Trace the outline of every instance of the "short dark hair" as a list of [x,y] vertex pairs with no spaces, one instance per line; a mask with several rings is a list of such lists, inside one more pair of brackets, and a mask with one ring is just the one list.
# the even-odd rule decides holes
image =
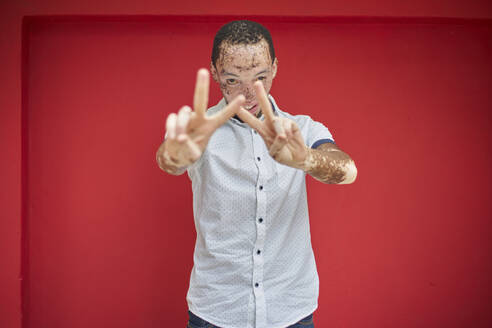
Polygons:
[[272,64],[275,59],[275,53],[271,36],[269,31],[262,25],[256,22],[245,20],[236,20],[223,25],[216,34],[214,39],[211,59],[215,68],[215,66],[220,54],[220,47],[224,41],[232,45],[241,44],[255,44],[259,42],[263,39],[266,41],[269,47],[270,56],[272,57]]

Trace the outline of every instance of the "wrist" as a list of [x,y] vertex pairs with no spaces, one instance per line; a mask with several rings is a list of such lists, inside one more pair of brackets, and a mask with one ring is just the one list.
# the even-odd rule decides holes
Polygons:
[[304,159],[300,164],[298,168],[307,173],[309,173],[312,169],[314,165],[314,156],[313,152],[314,150],[306,146],[305,158]]

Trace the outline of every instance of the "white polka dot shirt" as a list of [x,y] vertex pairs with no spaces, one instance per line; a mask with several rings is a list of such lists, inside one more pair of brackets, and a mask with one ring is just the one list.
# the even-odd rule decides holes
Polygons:
[[[188,168],[188,174],[192,182],[194,221],[197,235],[194,253],[194,265],[191,273],[187,299],[189,310],[206,321],[223,328],[282,328],[293,324],[315,311],[318,305],[319,281],[311,240],[304,172],[278,163],[271,157],[261,136],[246,124],[235,118],[231,118],[214,133],[200,159]],[[304,115],[294,116],[280,110],[273,97],[269,96],[276,115],[294,120],[299,127],[307,146],[314,148],[325,142],[334,142],[331,134],[325,126]],[[207,111],[207,115],[213,114],[225,107],[226,103],[224,99]]]

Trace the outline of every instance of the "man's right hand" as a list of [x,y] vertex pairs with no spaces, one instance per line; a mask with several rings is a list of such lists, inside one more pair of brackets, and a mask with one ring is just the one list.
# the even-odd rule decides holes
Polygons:
[[245,98],[241,95],[237,97],[221,111],[211,116],[206,116],[206,112],[208,104],[209,84],[209,73],[207,69],[200,69],[197,74],[197,78],[194,96],[194,112],[190,107],[185,106],[180,109],[178,114],[172,113],[167,117],[166,126],[167,134],[166,139],[158,149],[156,156],[159,167],[170,174],[178,175],[184,173],[186,167],[198,160],[205,149],[210,138],[216,129],[237,113],[241,105],[245,102]]

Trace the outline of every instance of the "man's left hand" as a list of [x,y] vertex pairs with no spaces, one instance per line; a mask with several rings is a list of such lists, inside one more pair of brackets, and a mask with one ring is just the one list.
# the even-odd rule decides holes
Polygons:
[[262,83],[258,80],[254,85],[256,96],[262,112],[264,116],[263,122],[242,107],[238,112],[238,116],[252,128],[260,134],[264,141],[271,156],[278,162],[295,168],[304,169],[305,164],[308,154],[308,149],[304,142],[303,138],[300,132],[299,128],[295,122],[287,118],[278,117],[274,115],[268,98]]

